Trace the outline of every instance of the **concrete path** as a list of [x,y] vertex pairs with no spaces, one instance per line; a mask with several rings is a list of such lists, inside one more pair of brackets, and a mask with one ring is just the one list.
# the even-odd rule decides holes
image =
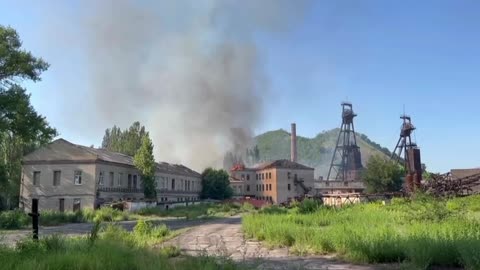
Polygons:
[[163,244],[164,246],[171,245],[177,246],[182,249],[185,253],[192,255],[204,254],[214,256],[229,257],[236,261],[248,263],[258,269],[317,269],[342,270],[350,269],[354,270],[391,269],[392,266],[377,265],[373,266],[367,265],[355,265],[338,261],[330,257],[322,256],[318,256],[300,257],[290,254],[287,248],[275,249],[270,250],[264,247],[258,241],[245,240],[244,236],[241,229],[241,217],[232,217],[223,219],[213,220],[200,226],[195,227],[187,232]]

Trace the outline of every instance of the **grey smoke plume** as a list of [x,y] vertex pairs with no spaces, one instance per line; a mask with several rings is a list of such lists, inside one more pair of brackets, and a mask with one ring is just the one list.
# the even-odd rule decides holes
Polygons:
[[96,1],[86,21],[86,39],[91,81],[90,90],[96,102],[97,115],[106,123],[116,124],[125,127],[137,119],[149,129],[155,148],[156,160],[184,163],[196,169],[220,165],[226,150],[243,151],[252,138],[254,129],[262,120],[262,105],[271,92],[254,39],[254,35],[288,31],[294,22],[301,18],[308,1],[286,0],[245,0],[241,1],[221,0],[129,1],[125,0],[117,1]]

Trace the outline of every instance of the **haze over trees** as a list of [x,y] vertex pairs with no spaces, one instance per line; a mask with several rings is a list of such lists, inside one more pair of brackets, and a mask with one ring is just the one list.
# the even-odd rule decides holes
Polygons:
[[208,168],[203,171],[201,176],[202,186],[201,199],[214,199],[221,200],[231,198],[233,194],[233,190],[230,186],[229,177],[228,173],[224,170],[217,170],[212,168]]
[[369,160],[362,175],[362,179],[366,187],[366,191],[369,193],[376,193],[391,192],[400,191],[402,187],[403,182],[403,178],[405,174],[403,167],[397,162],[383,157],[378,155],[373,155]]
[[0,209],[17,207],[21,177],[21,160],[24,155],[49,142],[57,135],[57,131],[46,121],[45,117],[37,113],[30,102],[30,95],[19,83],[28,80],[36,82],[41,80],[40,74],[48,69],[49,64],[41,58],[34,57],[31,53],[22,48],[22,43],[17,33],[13,28],[0,25],[0,157]]

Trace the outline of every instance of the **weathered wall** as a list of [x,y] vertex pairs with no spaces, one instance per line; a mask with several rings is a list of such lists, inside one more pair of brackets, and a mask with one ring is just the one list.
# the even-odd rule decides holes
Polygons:
[[[65,210],[72,210],[74,198],[81,199],[81,208],[93,208],[95,199],[95,164],[42,164],[40,165],[24,165],[22,169],[21,200],[20,205],[27,211],[31,211],[31,199],[35,198],[39,199],[39,209],[44,210],[48,209],[53,210],[59,210],[59,199],[65,198]],[[82,184],[78,185],[74,184],[74,171],[82,171]],[[60,184],[54,187],[53,183],[54,171],[60,171]],[[33,175],[35,171],[40,171],[40,177],[38,185],[33,186]]]

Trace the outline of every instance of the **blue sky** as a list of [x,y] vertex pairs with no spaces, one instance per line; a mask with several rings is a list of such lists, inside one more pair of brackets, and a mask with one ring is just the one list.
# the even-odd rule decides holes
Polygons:
[[[480,132],[477,118],[480,114],[478,103],[480,96],[480,34],[480,2],[463,0],[454,1],[336,1],[317,1],[289,32],[279,35],[260,34],[255,38],[270,84],[272,97],[264,105],[264,118],[256,133],[282,128],[288,130],[291,122],[296,122],[298,135],[312,137],[321,131],[340,126],[340,101],[347,100],[353,103],[358,116],[355,123],[356,129],[391,150],[399,137],[400,118],[404,107],[417,127],[415,138],[422,151],[422,159],[430,170],[444,172],[452,168],[479,167],[480,146],[477,137]],[[46,4],[23,1],[1,1],[0,6],[0,24],[13,26],[24,40],[24,47],[47,60],[52,65],[39,84],[25,84],[31,92],[33,106],[56,127],[63,137],[74,142],[87,145],[100,143],[104,131],[86,132],[72,128],[69,114],[82,109],[81,98],[88,93],[81,89],[88,86],[81,79],[86,67],[76,45],[71,43],[68,36],[56,36],[52,29],[75,26],[79,2],[50,1]],[[60,104],[71,104],[67,110]]]

